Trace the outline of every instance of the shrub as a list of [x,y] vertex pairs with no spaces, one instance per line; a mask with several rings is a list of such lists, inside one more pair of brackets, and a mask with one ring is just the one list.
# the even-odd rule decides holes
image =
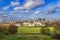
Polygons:
[[44,34],[45,34],[45,28],[43,26],[41,29],[41,33]]
[[45,28],[45,33],[46,35],[50,35],[50,33],[51,33],[49,28]]
[[60,40],[60,34],[55,34],[51,36],[52,38]]
[[17,26],[13,25],[10,25],[7,31],[12,34],[15,34],[17,31]]
[[46,28],[42,28],[41,31],[42,34],[51,35],[52,35],[56,32],[55,31],[54,27],[44,27]]

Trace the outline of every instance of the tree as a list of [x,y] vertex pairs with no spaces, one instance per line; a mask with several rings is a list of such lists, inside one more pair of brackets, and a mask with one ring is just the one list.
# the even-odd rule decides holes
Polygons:
[[15,34],[17,31],[17,26],[16,26],[12,24],[13,25],[10,25],[7,31],[12,34]]

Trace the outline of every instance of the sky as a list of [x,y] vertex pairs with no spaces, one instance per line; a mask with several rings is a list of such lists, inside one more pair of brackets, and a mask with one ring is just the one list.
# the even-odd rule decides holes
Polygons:
[[15,20],[26,19],[24,20],[28,19],[32,19],[40,17],[39,18],[53,19],[60,19],[60,0],[0,0],[0,21],[5,20],[3,21],[8,20]]

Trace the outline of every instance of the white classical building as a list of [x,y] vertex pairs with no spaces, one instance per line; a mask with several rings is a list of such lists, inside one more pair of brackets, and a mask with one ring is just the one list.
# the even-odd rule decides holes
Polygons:
[[36,25],[44,26],[46,25],[42,22],[38,21],[34,21],[35,26]]
[[16,26],[21,26],[21,24],[13,24]]
[[35,26],[35,25],[34,21],[29,21],[28,24],[28,26]]
[[35,24],[33,23],[29,23],[29,26],[35,26]]
[[14,24],[17,26],[23,26],[21,25],[26,26],[24,25],[31,26],[40,25],[41,26],[45,26],[45,23],[37,20],[38,21],[31,21],[23,22],[22,24],[20,23]]

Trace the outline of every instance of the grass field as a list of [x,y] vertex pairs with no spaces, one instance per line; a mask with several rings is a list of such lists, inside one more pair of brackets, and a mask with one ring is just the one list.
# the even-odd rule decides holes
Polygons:
[[18,33],[40,33],[40,31],[41,27],[19,27],[18,29]]
[[[20,34],[20,33],[41,33],[41,27],[28,27],[28,26],[18,27],[18,32],[17,33]],[[46,28],[46,32],[50,32],[50,33],[53,33],[54,32],[54,28],[53,27],[49,27],[49,30],[48,30],[48,28]],[[50,30],[50,31],[49,30]]]
[[[2,33],[0,33],[0,40],[53,40],[51,37],[51,36],[40,34],[41,32],[41,27],[34,27],[22,26],[23,27],[18,27],[17,33],[12,35],[5,35]],[[52,29],[53,31],[53,28],[50,28],[53,33]]]
[[14,34],[16,35],[2,35],[2,38],[1,36],[0,40],[51,40],[53,39],[49,36],[45,35],[30,35],[32,36],[26,35],[21,36],[23,35],[18,35]]

